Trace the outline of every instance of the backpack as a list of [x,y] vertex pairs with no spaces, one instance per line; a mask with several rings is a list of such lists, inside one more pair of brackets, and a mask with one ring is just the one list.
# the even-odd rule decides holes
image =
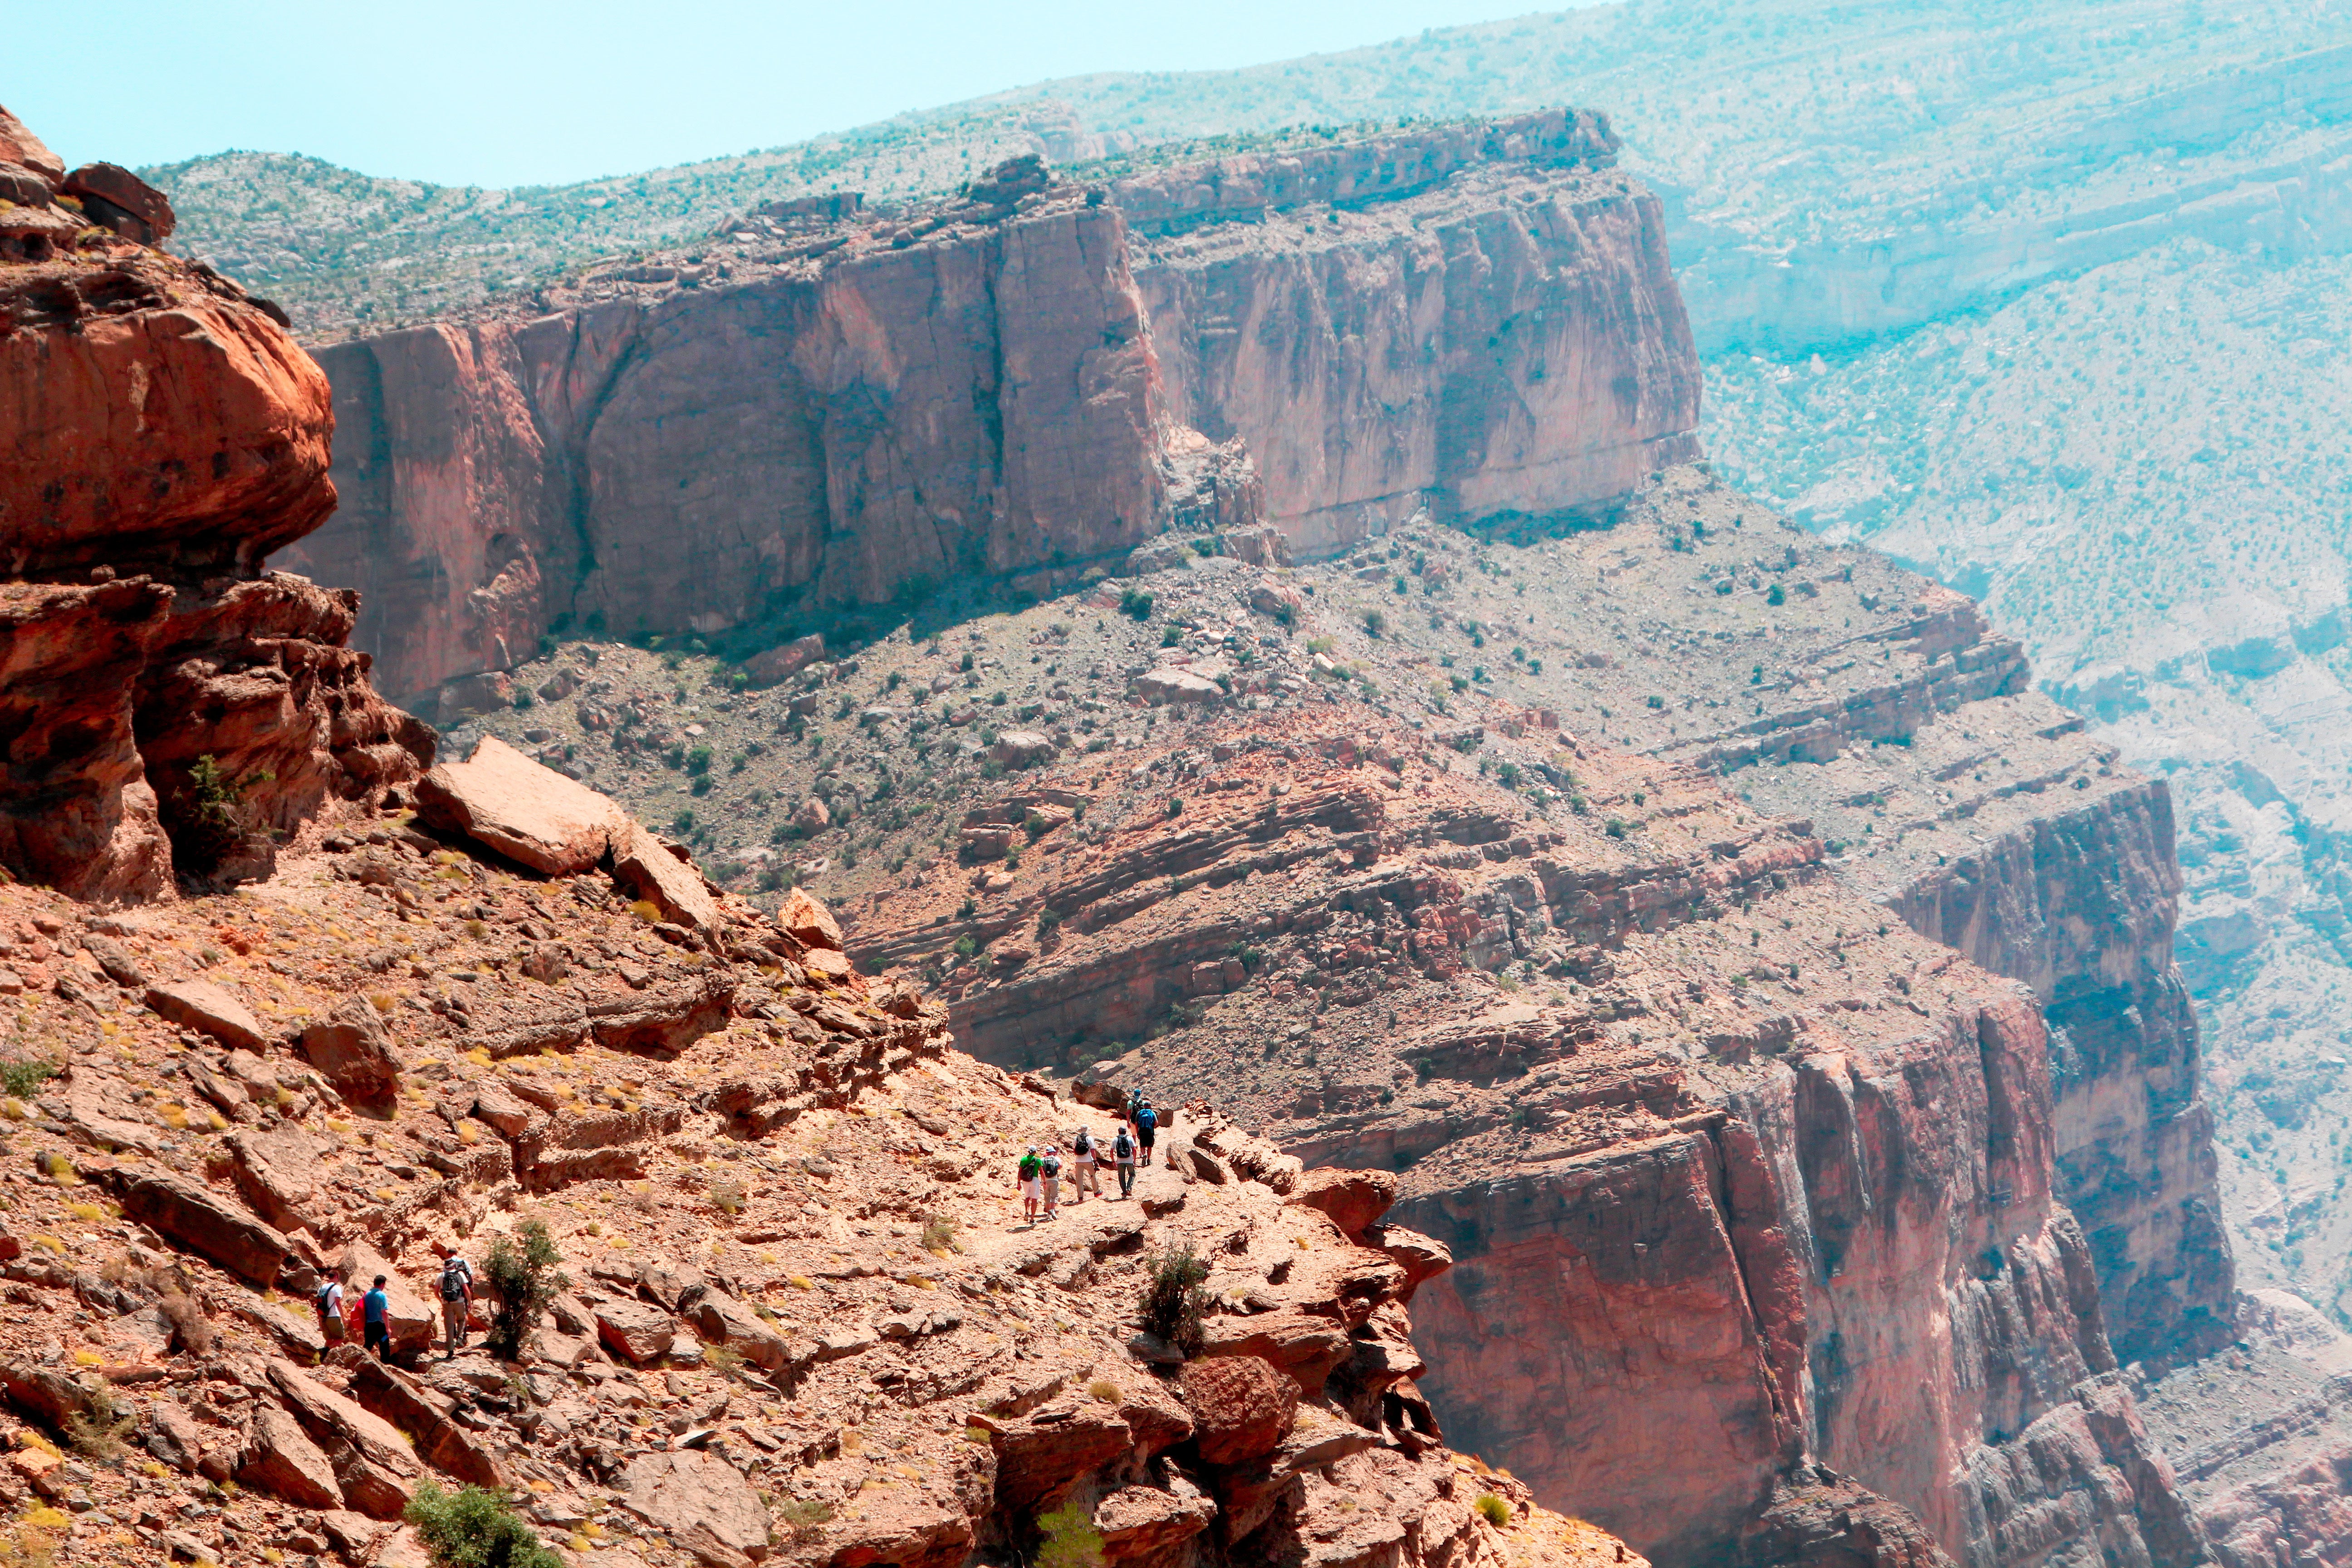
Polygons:
[[1018,1164],[1018,1177],[1024,1182],[1039,1175],[1042,1163],[1034,1154],[1024,1156]]
[[470,1268],[463,1260],[454,1257],[445,1265],[440,1282],[440,1295],[443,1301],[453,1302],[464,1300],[466,1283],[469,1283]]
[[1134,1121],[1139,1131],[1148,1138],[1156,1128],[1157,1119],[1156,1113],[1149,1105],[1138,1107],[1134,1114]]
[[1132,1160],[1135,1151],[1135,1145],[1123,1127],[1117,1134],[1113,1148],[1114,1153],[1117,1159],[1123,1162]]
[[1093,1152],[1094,1145],[1089,1130],[1080,1129],[1074,1141],[1073,1153],[1082,1158]]
[[1061,1169],[1061,1163],[1057,1155],[1050,1154],[1045,1157],[1042,1167],[1043,1173],[1048,1178],[1058,1178]]
[[331,1310],[331,1292],[336,1289],[337,1282],[330,1279],[320,1285],[316,1294],[314,1304],[318,1311],[323,1315],[328,1313]]

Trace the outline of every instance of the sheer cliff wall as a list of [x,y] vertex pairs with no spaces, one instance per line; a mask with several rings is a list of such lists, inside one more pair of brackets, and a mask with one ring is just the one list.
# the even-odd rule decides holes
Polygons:
[[[341,511],[285,563],[362,590],[360,637],[394,691],[421,696],[452,679],[520,663],[554,625],[711,634],[752,622],[789,626],[971,577],[1043,589],[1106,565],[1167,527],[1247,526],[1265,517],[1307,551],[1343,544],[1426,506],[1454,516],[1606,508],[1662,464],[1696,455],[1698,373],[1654,198],[1612,166],[1617,141],[1599,116],[1557,112],[1355,143],[1318,154],[1244,157],[1083,189],[1015,168],[951,201],[871,215],[846,200],[761,211],[695,252],[602,271],[530,302],[319,350],[334,388]],[[1210,444],[1233,492],[1204,514],[1184,500],[1185,467]]]

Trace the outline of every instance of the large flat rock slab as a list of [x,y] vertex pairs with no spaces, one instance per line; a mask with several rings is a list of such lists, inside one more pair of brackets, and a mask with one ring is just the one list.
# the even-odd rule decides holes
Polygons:
[[550,876],[574,875],[596,866],[613,846],[614,835],[628,820],[609,798],[541,765],[496,737],[485,736],[467,762],[437,764],[417,786],[419,815],[432,826],[464,834],[514,860]]

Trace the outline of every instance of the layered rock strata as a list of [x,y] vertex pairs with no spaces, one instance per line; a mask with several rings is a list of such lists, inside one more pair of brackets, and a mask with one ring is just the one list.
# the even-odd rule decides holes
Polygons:
[[[2055,1116],[2045,1032],[2033,999],[1843,890],[1811,831],[1735,801],[1690,770],[1587,747],[1573,763],[1583,809],[1535,811],[1412,731],[1255,721],[1217,742],[1129,757],[1124,784],[1071,767],[1023,784],[986,818],[1085,817],[1084,838],[989,877],[990,904],[959,918],[921,899],[856,936],[862,954],[942,973],[954,1023],[979,1049],[1013,1059],[1047,1041],[1145,1029],[1174,1006],[1182,1027],[1095,1079],[1100,1097],[1215,1084],[1305,1158],[1403,1169],[1403,1222],[1447,1243],[1457,1268],[1423,1292],[1423,1337],[1440,1407],[1548,1497],[1604,1522],[1664,1562],[1705,1561],[1755,1530],[1799,1460],[1815,1457],[1895,1501],[1964,1562],[2063,1562],[2104,1541],[2133,1562],[2189,1562],[2199,1550],[2184,1505],[2116,1374],[2092,1250],[2054,1190]],[[1558,733],[1535,727],[1529,749],[1488,736],[1530,773]]]
[[367,656],[348,647],[359,598],[260,567],[261,557],[316,527],[334,507],[328,453],[332,426],[327,381],[268,307],[202,267],[176,261],[140,242],[170,232],[168,205],[111,164],[52,178],[43,148],[11,120],[0,129],[0,152],[32,161],[0,163],[16,194],[0,224],[0,479],[8,549],[0,609],[9,637],[0,661],[0,727],[9,738],[0,788],[0,868],[91,900],[148,899],[170,889],[175,871],[197,876],[265,866],[273,841],[331,801],[372,802],[416,775],[431,750],[430,731],[374,695]]
[[[1606,728],[1612,741],[1715,772],[1759,805],[1809,820],[1832,845],[1839,879],[1925,934],[2032,987],[2053,1026],[2058,1182],[2093,1244],[2119,1355],[2163,1366],[2194,1359],[2231,1339],[2231,1266],[2221,1220],[2195,1021],[2171,952],[2179,884],[2169,797],[2162,781],[2131,772],[2074,716],[2037,691],[2017,643],[1992,631],[1976,605],[1857,549],[1822,545],[1691,467],[1646,486],[1617,530],[1543,547],[1566,598],[1549,631],[1578,653],[1606,649],[1607,670],[1546,686],[1569,723]],[[1607,702],[1610,693],[1665,692],[1665,703]]]
[[[1081,189],[1019,160],[951,200],[884,211],[826,202],[761,211],[694,251],[604,269],[529,302],[321,350],[344,432],[335,471],[344,510],[285,561],[365,591],[362,637],[402,694],[523,661],[552,625],[705,633],[990,576],[1042,591],[1171,527],[1247,528],[1263,515],[1307,548],[1347,542],[1427,503],[1463,517],[1604,507],[1663,463],[1695,455],[1697,365],[1664,252],[1656,200],[1612,168],[1617,141],[1599,116],[1555,111],[1486,127],[1391,136],[1296,158],[1252,157]],[[1198,479],[1203,449],[1219,453],[1218,476]]]

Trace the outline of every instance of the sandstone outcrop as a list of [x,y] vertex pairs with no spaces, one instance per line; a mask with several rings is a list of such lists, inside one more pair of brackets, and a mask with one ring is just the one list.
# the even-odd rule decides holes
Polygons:
[[[0,721],[11,737],[0,862],[11,874],[101,900],[154,898],[182,875],[247,874],[267,865],[273,842],[332,801],[373,802],[415,775],[431,748],[429,731],[380,701],[367,682],[368,658],[347,647],[358,599],[259,566],[263,556],[314,529],[335,506],[327,473],[332,421],[326,379],[267,307],[203,267],[174,261],[132,238],[160,239],[172,226],[167,204],[123,171],[96,164],[58,181],[90,217],[118,215],[111,230],[54,205],[15,203],[0,224],[0,510],[11,541],[0,600],[9,647],[0,664]],[[20,129],[0,132],[23,158],[44,156]],[[47,213],[65,226],[47,238],[22,226]]]
[[[0,1500],[76,1498],[89,1506],[22,1515],[19,1544],[72,1561],[109,1561],[145,1542],[191,1559],[234,1562],[257,1537],[352,1566],[422,1559],[399,1518],[426,1485],[497,1487],[549,1544],[646,1568],[740,1568],[772,1561],[948,1567],[1034,1554],[1044,1534],[1091,1521],[1108,1562],[1168,1568],[1194,1543],[1237,1562],[1305,1560],[1371,1568],[1463,1568],[1521,1555],[1576,1568],[1642,1562],[1611,1536],[1537,1508],[1522,1485],[1444,1449],[1408,1377],[1410,1276],[1389,1256],[1245,1173],[1275,1158],[1204,1106],[1185,1108],[1165,1147],[1196,1129],[1235,1163],[1214,1185],[1164,1164],[1142,1173],[1137,1204],[1089,1203],[1055,1228],[1013,1224],[992,1173],[1022,1145],[1065,1133],[1072,1111],[950,1047],[943,1009],[906,990],[883,998],[776,960],[839,926],[804,893],[779,923],[729,898],[708,952],[657,938],[603,871],[529,879],[462,837],[439,842],[387,816],[380,828],[283,856],[263,899],[200,892],[126,925],[25,886],[0,887],[0,928],[96,938],[162,984],[197,963],[196,933],[227,950],[206,972],[278,1020],[325,1013],[376,983],[378,956],[399,942],[422,961],[386,1018],[412,1088],[359,1115],[274,1021],[262,1051],[229,1050],[94,976],[73,1000],[44,982],[81,963],[79,942],[31,962],[24,1039],[46,1043],[71,1089],[136,1120],[149,1147],[105,1149],[41,1100],[13,1136],[42,1179],[18,1184],[9,1218],[45,1239],[0,1263],[12,1309],[0,1326],[0,1428],[21,1462],[0,1468]],[[552,939],[588,970],[645,967],[648,992],[723,970],[721,1026],[670,1053],[561,1037],[493,1057],[468,1021],[544,987],[499,960]],[[569,1279],[518,1361],[439,1352],[438,1256],[483,1256],[527,1223],[549,1226]],[[1150,1259],[1178,1248],[1216,1259],[1210,1357],[1171,1369],[1129,1353]],[[387,1278],[393,1344],[385,1363],[320,1336],[307,1301],[330,1274],[355,1291]],[[116,1467],[57,1457],[97,1410],[155,1460]],[[93,1187],[120,1200],[122,1222],[68,1262],[49,1247]],[[1297,1322],[1330,1340],[1352,1370],[1301,1384],[1281,1355]],[[281,1233],[227,1195],[230,1184],[280,1204]],[[385,880],[341,874],[362,853],[399,866]],[[105,1037],[79,1027],[94,1005],[115,1028]],[[289,1165],[315,1182],[280,1193]]]
[[[365,592],[362,639],[404,697],[523,661],[555,625],[715,632],[796,604],[810,616],[979,576],[1040,590],[1122,556],[1172,524],[1249,541],[1262,520],[1309,549],[1347,542],[1429,503],[1462,518],[1606,507],[1654,468],[1696,455],[1696,362],[1664,252],[1657,201],[1611,167],[1618,142],[1599,115],[1555,110],[1486,126],[1391,134],[1300,159],[1250,156],[1082,189],[1036,169],[908,209],[755,216],[688,257],[606,270],[531,301],[322,349],[343,433],[335,461],[341,511],[282,561]],[[757,679],[780,679],[801,658],[762,658]]]

